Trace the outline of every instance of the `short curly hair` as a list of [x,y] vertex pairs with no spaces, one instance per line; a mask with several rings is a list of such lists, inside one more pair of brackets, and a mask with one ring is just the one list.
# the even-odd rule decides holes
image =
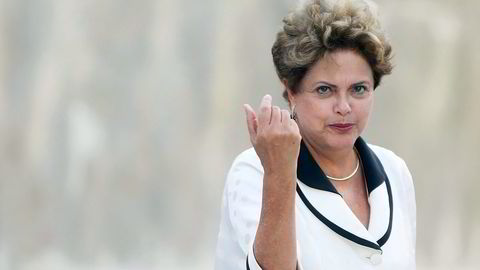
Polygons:
[[[390,74],[392,69],[391,56],[392,49],[383,32],[376,14],[374,4],[361,0],[356,1],[352,0],[336,1],[332,3],[325,0],[309,0],[298,9],[289,13],[283,20],[283,29],[277,35],[271,51],[277,74],[281,81],[286,80],[287,86],[294,94],[298,92],[297,86],[311,66],[328,52],[343,49],[352,49],[361,54],[367,61],[372,69],[374,82],[374,89],[379,85],[383,75]],[[288,101],[286,88],[282,95]]]

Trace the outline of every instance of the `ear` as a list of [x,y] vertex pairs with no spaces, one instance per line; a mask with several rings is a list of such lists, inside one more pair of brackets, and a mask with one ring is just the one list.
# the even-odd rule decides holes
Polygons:
[[294,98],[295,99],[293,91],[289,88],[288,83],[286,79],[282,79],[282,83],[284,86],[287,92],[287,96],[288,102],[291,108],[292,104],[295,104]]

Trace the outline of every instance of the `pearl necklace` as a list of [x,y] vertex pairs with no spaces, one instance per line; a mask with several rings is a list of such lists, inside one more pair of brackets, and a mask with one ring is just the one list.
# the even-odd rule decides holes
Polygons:
[[345,177],[341,178],[338,178],[330,176],[326,174],[325,175],[327,178],[332,180],[339,181],[344,181],[349,179],[354,176],[357,172],[359,167],[360,161],[360,159],[358,155],[357,151],[355,151],[357,155],[357,162],[356,167],[353,172],[349,175]]

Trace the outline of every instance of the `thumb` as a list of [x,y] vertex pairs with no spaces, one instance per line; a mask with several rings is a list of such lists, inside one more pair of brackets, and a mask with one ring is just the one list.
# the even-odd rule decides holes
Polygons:
[[248,130],[250,137],[251,142],[254,143],[257,134],[257,130],[258,124],[256,114],[255,112],[249,104],[244,104],[245,114],[246,112],[246,118]]

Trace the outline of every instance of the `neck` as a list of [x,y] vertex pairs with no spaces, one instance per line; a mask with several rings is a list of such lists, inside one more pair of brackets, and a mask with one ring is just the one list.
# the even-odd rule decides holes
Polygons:
[[304,140],[305,144],[316,162],[327,175],[335,177],[344,177],[350,174],[354,170],[357,163],[357,157],[353,148],[354,146],[343,149],[326,149],[320,146],[309,142]]

